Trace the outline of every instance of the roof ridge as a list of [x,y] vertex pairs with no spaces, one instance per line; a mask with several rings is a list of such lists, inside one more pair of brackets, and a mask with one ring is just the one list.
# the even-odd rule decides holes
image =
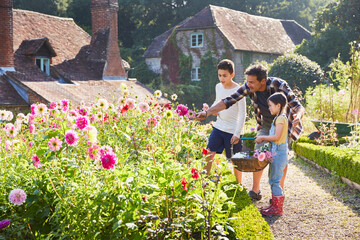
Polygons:
[[60,20],[69,21],[73,21],[74,23],[74,19],[72,18],[59,17],[57,16],[41,13],[29,10],[19,9],[13,9],[13,11],[17,12],[21,12],[37,15],[41,15],[46,17],[55,18]]

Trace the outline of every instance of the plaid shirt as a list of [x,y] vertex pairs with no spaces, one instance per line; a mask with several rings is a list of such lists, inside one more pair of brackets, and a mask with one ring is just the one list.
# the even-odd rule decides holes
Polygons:
[[[288,128],[289,132],[289,136],[295,141],[299,138],[303,131],[301,122],[294,128],[292,122],[294,119],[292,115],[298,113],[301,108],[303,108],[300,102],[296,98],[293,92],[288,85],[287,82],[281,79],[273,77],[269,77],[266,82],[266,90],[270,95],[276,92],[283,92],[287,98],[288,103],[286,113],[289,122],[289,126]],[[262,115],[259,108],[258,109],[257,98],[256,93],[252,93],[249,88],[247,82],[241,86],[235,93],[228,97],[222,100],[225,104],[227,109],[228,108],[244,97],[249,96],[252,104],[254,108],[255,116],[257,122],[260,128],[262,124]]]

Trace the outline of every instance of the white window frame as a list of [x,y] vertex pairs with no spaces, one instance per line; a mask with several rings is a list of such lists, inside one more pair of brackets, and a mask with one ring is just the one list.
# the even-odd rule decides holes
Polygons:
[[[192,33],[190,37],[190,47],[193,48],[202,48],[204,45],[204,38],[203,33],[197,32],[193,33]],[[199,41],[199,36],[201,36],[202,41],[200,45]],[[193,42],[193,36],[195,36],[195,42]]]
[[[194,81],[200,81],[201,79],[201,72],[200,67],[195,67],[191,69],[191,80]],[[194,77],[193,72],[195,69],[195,75]],[[200,71],[200,75],[199,73]]]
[[[50,58],[45,57],[41,57],[37,56],[36,58],[35,56],[35,65],[37,65],[36,62],[38,60],[40,60],[40,67],[41,71],[45,72],[47,75],[50,75]],[[47,60],[46,67],[46,72],[44,70],[44,61]]]

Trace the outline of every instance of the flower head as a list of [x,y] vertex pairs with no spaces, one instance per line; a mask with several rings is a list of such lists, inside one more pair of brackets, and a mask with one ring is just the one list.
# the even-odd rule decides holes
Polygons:
[[0,229],[2,229],[8,226],[9,224],[10,226],[10,220],[6,219],[1,221],[0,222]]
[[168,110],[164,113],[164,117],[169,118],[173,118],[174,115],[173,112],[174,111]]
[[32,162],[34,165],[34,166],[38,168],[39,167],[41,167],[41,164],[38,156],[36,154],[32,156]]
[[50,150],[55,152],[60,150],[62,143],[62,141],[56,137],[53,137],[48,141],[48,145]]
[[129,110],[129,106],[126,104],[122,106],[121,111],[123,113],[128,111]]
[[207,103],[203,103],[203,107],[202,110],[205,111],[209,109],[209,107]]
[[65,99],[60,101],[60,105],[63,111],[67,111],[69,108],[69,101]]
[[30,133],[33,134],[35,133],[35,130],[36,128],[34,124],[30,124],[29,129]]
[[260,161],[264,161],[266,158],[266,154],[263,152],[261,152],[258,156],[258,160]]
[[182,186],[184,190],[188,191],[187,185],[188,183],[184,177],[182,180]]
[[25,192],[21,189],[15,189],[10,192],[9,197],[10,202],[11,202],[16,205],[22,205],[25,201],[27,196]]
[[68,145],[73,146],[77,145],[79,138],[76,132],[72,130],[68,130],[65,134],[65,140]]
[[78,110],[78,111],[80,115],[85,116],[88,114],[88,108],[84,107],[83,107]]
[[134,109],[136,105],[135,102],[136,101],[132,98],[127,98],[125,102],[126,105],[128,105],[129,109]]
[[115,165],[117,162],[117,155],[116,157],[115,153],[111,152],[107,152],[106,154],[101,157],[102,166],[106,169],[113,169]]
[[146,102],[142,102],[138,104],[138,106],[141,111],[141,112],[145,112],[149,111],[149,106]]
[[76,118],[76,126],[81,130],[82,130],[88,126],[90,122],[88,117],[84,116],[80,116]]
[[108,101],[105,99],[99,99],[97,105],[99,107],[103,110],[107,110],[109,105]]
[[188,109],[185,105],[181,104],[180,103],[177,107],[176,112],[177,112],[179,116],[184,116],[188,113]]
[[209,154],[209,151],[207,149],[203,148],[202,151],[203,154],[205,155]]
[[196,168],[193,168],[191,169],[192,177],[193,178],[197,180],[199,178],[199,174]]
[[154,95],[156,98],[160,98],[162,96],[162,92],[160,90],[156,90],[154,93]]
[[158,122],[156,118],[149,118],[148,120],[147,118],[147,123],[148,127],[151,127],[152,128],[157,126]]
[[41,103],[38,105],[37,105],[35,109],[36,115],[44,115],[47,111],[47,106],[45,104]]
[[171,97],[172,100],[175,101],[177,100],[178,96],[176,94],[172,94]]
[[57,102],[51,102],[49,108],[52,109],[56,109],[57,107]]
[[193,119],[195,116],[195,112],[192,110],[188,110],[188,111],[187,115],[189,119]]

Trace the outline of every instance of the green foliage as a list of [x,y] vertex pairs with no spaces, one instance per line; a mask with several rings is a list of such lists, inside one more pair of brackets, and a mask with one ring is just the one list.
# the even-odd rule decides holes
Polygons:
[[[253,140],[243,140],[244,146],[251,150],[253,150],[255,146],[255,141]],[[253,130],[248,131],[243,134],[243,137],[246,138],[255,138],[257,134],[257,133],[254,128]]]
[[[215,100],[215,87],[217,83],[219,83],[218,77],[217,66],[219,60],[215,58],[212,56],[212,52],[209,51],[205,53],[205,54],[201,59],[200,67],[201,71],[201,79],[200,83],[202,99],[203,103],[208,103],[210,107]],[[196,103],[199,105],[203,106],[202,105],[202,103]]]
[[321,119],[327,121],[333,121],[346,122],[346,116],[347,110],[350,100],[350,96],[348,91],[344,89],[337,91],[334,86],[329,86],[322,84],[318,84],[315,88],[309,87],[305,94],[306,102],[306,111],[308,115],[315,119]]
[[345,62],[349,60],[349,53],[350,48],[348,44],[350,42],[360,39],[360,29],[359,25],[360,19],[360,1],[348,0],[338,0],[330,3],[323,9],[317,13],[317,16],[314,22],[314,32],[313,37],[311,40],[303,42],[296,51],[296,52],[306,56],[310,59],[317,62],[324,68],[334,59],[340,54],[341,60]]
[[287,81],[290,87],[293,88],[298,87],[303,93],[309,86],[313,85],[314,81],[318,82],[321,78],[323,74],[320,66],[316,63],[310,60],[306,57],[301,55],[295,54],[287,54],[278,58],[271,64],[271,68],[269,71],[269,76],[275,76],[283,79]]
[[360,174],[359,176],[360,168],[360,154],[359,149],[343,148],[336,147],[330,146],[323,146],[315,145],[310,143],[298,142],[293,142],[293,148],[296,153],[304,157],[309,159],[323,167],[328,168],[331,172],[335,172],[340,176],[345,177],[359,184],[360,184]]
[[[0,219],[11,219],[11,226],[1,230],[1,234],[10,239],[96,239],[191,239],[199,235],[207,239],[216,236],[234,236],[240,234],[246,238],[246,234],[260,238],[272,238],[269,227],[251,202],[245,191],[242,191],[229,170],[227,161],[221,161],[213,166],[213,172],[207,178],[201,170],[205,163],[205,157],[202,152],[207,136],[202,132],[204,128],[186,116],[179,116],[175,110],[176,104],[170,104],[172,110],[160,106],[156,99],[147,99],[150,110],[142,112],[139,108],[125,109],[121,102],[112,104],[103,99],[99,99],[90,106],[86,106],[88,117],[93,119],[90,125],[97,131],[77,129],[76,117],[69,117],[77,111],[72,108],[68,112],[60,107],[49,115],[46,109],[44,115],[36,111],[34,119],[19,115],[16,125],[16,134],[10,133],[13,125],[4,121],[0,123],[0,210]],[[23,189],[27,195],[26,202],[19,206],[13,204],[8,200],[10,191],[17,188]],[[72,128],[80,138],[76,145],[67,144],[65,133]],[[118,156],[114,169],[103,168],[110,158],[104,158],[105,152]],[[251,226],[245,218],[237,218],[235,226],[232,220],[236,213],[242,213],[255,218],[256,225]],[[54,137],[58,138],[62,141],[57,152],[49,149],[49,140]],[[36,167],[31,161],[35,154],[39,157],[42,166]],[[29,124],[34,124],[36,133],[29,133]],[[157,121],[156,127],[149,125],[149,120]]]

